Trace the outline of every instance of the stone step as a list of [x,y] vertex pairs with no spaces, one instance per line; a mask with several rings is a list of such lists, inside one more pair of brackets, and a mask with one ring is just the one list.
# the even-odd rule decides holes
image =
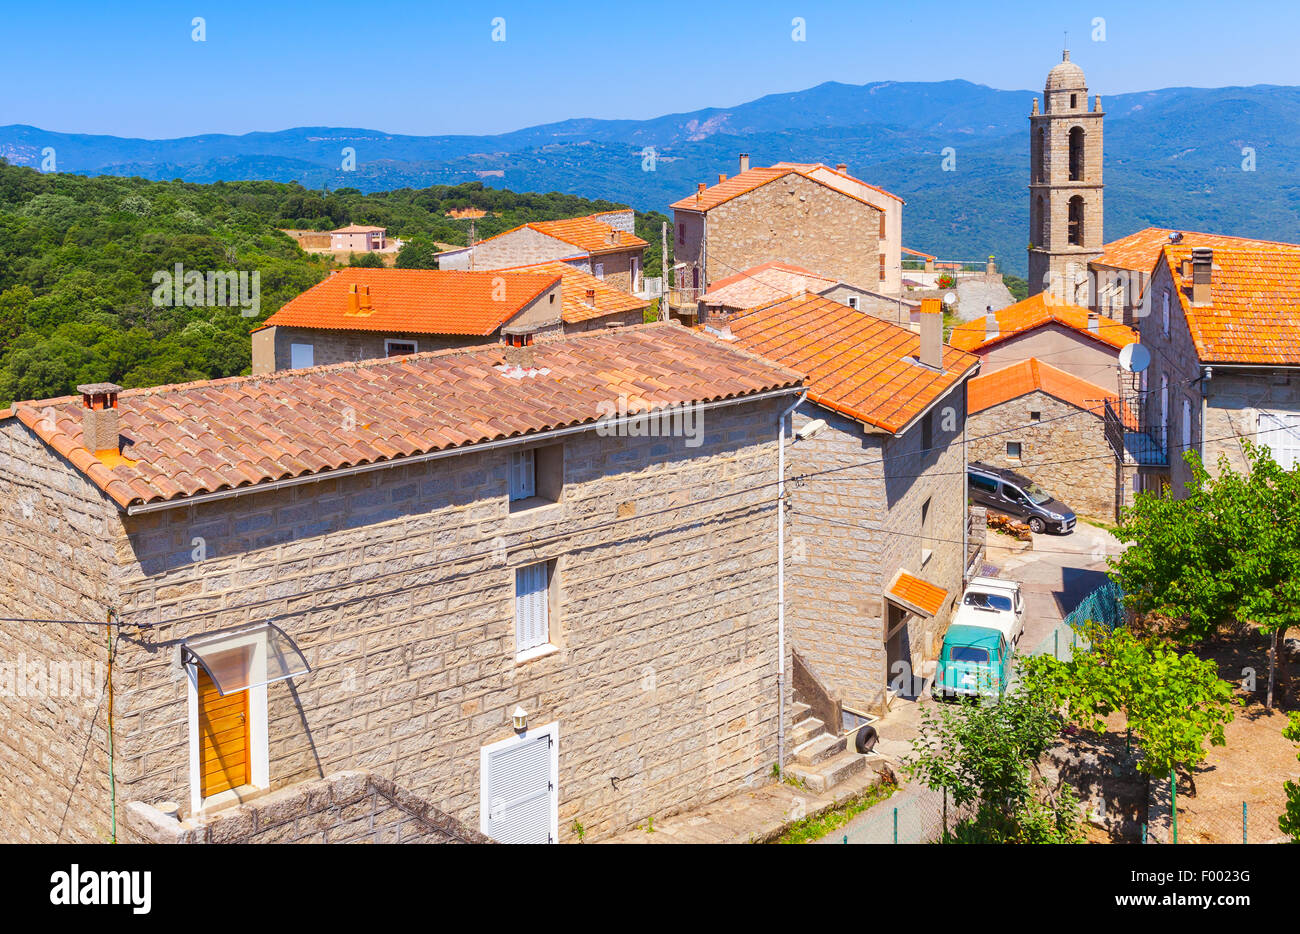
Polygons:
[[846,736],[834,736],[827,733],[822,733],[795,747],[792,756],[793,760],[801,765],[812,766],[827,760],[845,751],[847,744]]
[[854,751],[844,751],[813,766],[799,764],[790,766],[786,771],[802,782],[805,788],[814,793],[825,793],[851,777],[867,771],[869,767],[868,757],[858,754]]
[[795,702],[792,706],[790,711],[792,724],[797,724],[811,716],[811,709],[810,705],[799,702]]
[[816,736],[825,732],[824,723],[818,718],[806,718],[797,722],[790,730],[788,734],[788,741],[791,747],[797,747],[807,742]]

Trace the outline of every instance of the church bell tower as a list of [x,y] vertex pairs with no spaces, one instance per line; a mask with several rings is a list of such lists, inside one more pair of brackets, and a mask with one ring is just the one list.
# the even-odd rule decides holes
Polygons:
[[1062,60],[1047,75],[1041,112],[1035,97],[1030,118],[1030,223],[1028,257],[1028,294],[1048,291],[1061,300],[1086,306],[1090,305],[1088,263],[1103,253],[1103,113],[1099,94],[1091,111],[1088,106],[1088,91],[1083,70],[1071,61],[1067,49]]

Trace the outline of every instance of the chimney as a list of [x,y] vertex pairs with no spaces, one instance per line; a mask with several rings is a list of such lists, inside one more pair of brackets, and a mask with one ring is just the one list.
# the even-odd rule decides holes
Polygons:
[[1095,334],[1099,334],[1099,312],[1090,310],[1088,314],[1087,325],[1089,332]]
[[97,455],[120,453],[118,395],[123,388],[113,383],[97,383],[76,386],[77,390],[82,394],[83,413],[83,444],[88,450]]
[[358,313],[359,309],[359,298],[356,284],[351,284],[348,289],[348,293],[346,313],[354,315]]
[[750,157],[748,153],[739,153],[739,171],[742,173],[748,171],[750,167]]
[[1213,253],[1211,248],[1205,247],[1198,247],[1192,249],[1192,279],[1191,302],[1192,306],[1207,306],[1212,304],[1212,275]]
[[585,300],[588,305],[595,305],[596,290],[593,288],[587,288],[585,294]]
[[696,198],[698,200],[702,199],[702,196],[706,188],[706,184],[702,182],[698,183]]
[[847,174],[847,164],[843,163],[836,164],[836,170],[842,174]]
[[999,332],[999,326],[996,314],[990,306],[986,306],[985,323],[985,340],[989,340],[997,336]]
[[920,320],[920,348],[918,358],[923,365],[935,369],[942,369],[942,342],[943,320],[940,299],[923,299],[921,303]]
[[721,184],[726,181],[727,177],[724,173],[718,173],[718,183]]

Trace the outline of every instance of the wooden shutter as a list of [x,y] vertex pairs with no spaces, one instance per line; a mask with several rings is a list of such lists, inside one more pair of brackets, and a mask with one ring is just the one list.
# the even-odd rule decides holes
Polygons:
[[485,751],[484,769],[480,779],[486,788],[485,802],[487,809],[483,822],[485,833],[496,841],[504,843],[551,843],[555,809],[558,801],[557,791],[552,781],[553,736],[548,732],[498,749]]
[[528,498],[536,495],[535,470],[535,453],[533,448],[521,451],[513,452],[511,456],[510,477],[510,499],[514,501]]
[[1258,441],[1269,448],[1274,459],[1283,469],[1291,469],[1300,463],[1300,412],[1260,412]]
[[548,599],[548,567],[545,562],[516,569],[516,651],[520,652],[546,644],[549,640]]
[[197,691],[199,711],[200,758],[200,796],[206,797],[228,789],[248,784],[250,780],[249,755],[249,726],[248,691],[239,691],[222,697],[206,672],[199,666],[197,673]]

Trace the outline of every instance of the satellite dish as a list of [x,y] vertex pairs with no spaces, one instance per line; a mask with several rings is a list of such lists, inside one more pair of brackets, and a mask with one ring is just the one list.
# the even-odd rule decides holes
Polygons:
[[1119,355],[1119,364],[1122,369],[1129,372],[1139,373],[1147,369],[1151,361],[1151,356],[1148,350],[1138,342],[1123,347]]
[[951,305],[957,302],[957,293],[950,291],[943,296],[943,302],[946,304]]

